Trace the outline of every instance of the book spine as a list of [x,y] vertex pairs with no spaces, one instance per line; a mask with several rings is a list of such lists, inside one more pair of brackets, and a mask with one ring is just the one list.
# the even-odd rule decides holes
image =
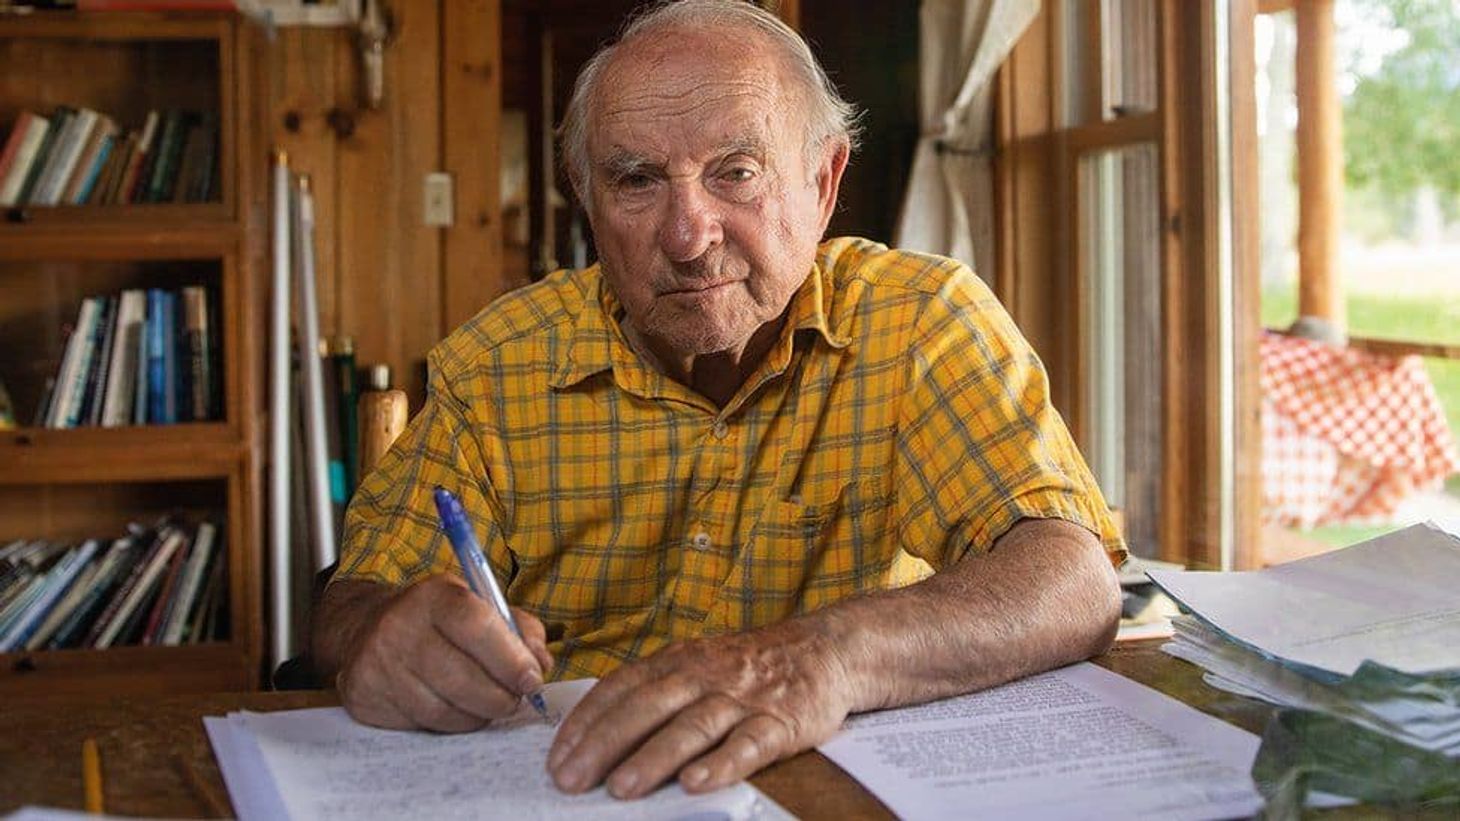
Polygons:
[[179,421],[178,412],[178,378],[177,370],[178,328],[176,306],[176,293],[169,291],[163,291],[163,380],[163,407],[166,423],[175,423]]
[[97,113],[88,109],[80,109],[67,127],[67,131],[57,144],[52,161],[37,184],[31,200],[34,204],[49,206],[58,204],[65,187],[78,162],[92,131],[97,125]]
[[140,644],[145,645],[156,644],[167,612],[175,603],[178,581],[187,557],[188,547],[185,540],[171,558],[158,596],[148,615],[145,628],[142,633]]
[[116,617],[124,601],[136,586],[150,561],[161,547],[165,539],[165,530],[156,533],[147,548],[127,567],[125,575],[118,574],[119,583],[109,597],[104,608],[91,625],[82,642],[82,646],[93,647]]
[[208,322],[207,292],[202,286],[190,286],[183,289],[185,340],[188,364],[190,415],[194,421],[202,421],[210,418],[211,355]]
[[204,114],[203,144],[198,165],[198,172],[189,194],[189,202],[207,202],[212,200],[217,178],[217,149],[219,137],[219,125],[217,116],[210,112]]
[[113,598],[111,594],[118,589],[121,578],[128,574],[136,559],[136,551],[133,540],[125,538],[113,543],[104,563],[94,578],[90,588],[45,644],[46,649],[58,649],[80,646],[91,628]]
[[198,527],[183,575],[175,606],[169,612],[162,639],[163,645],[176,645],[181,642],[188,617],[200,592],[205,573],[216,550],[216,528],[211,522],[201,522]]
[[94,334],[93,353],[88,364],[88,370],[82,393],[82,399],[77,418],[77,425],[95,425],[99,415],[103,397],[104,382],[110,355],[116,316],[117,301],[115,297],[103,297]]
[[181,534],[174,529],[167,528],[165,537],[160,535],[161,543],[156,552],[143,565],[143,569],[136,584],[122,596],[122,603],[118,611],[107,626],[102,630],[93,646],[98,649],[105,649],[110,646],[128,625],[137,609],[148,596],[152,594],[162,572],[182,539]]
[[85,177],[70,200],[72,204],[85,204],[90,198],[101,177],[102,171],[106,167],[115,143],[115,136],[109,135],[104,137],[103,141],[91,163]]
[[49,119],[37,116],[30,121],[29,130],[22,143],[11,168],[0,184],[0,206],[9,207],[19,204],[23,185],[35,164],[41,148],[50,132],[51,124]]
[[51,124],[39,146],[15,201],[17,205],[29,204],[32,200],[33,193],[47,167],[51,164],[56,146],[76,112],[68,107],[62,106],[57,108],[51,119]]
[[164,351],[167,346],[164,319],[164,292],[159,289],[148,289],[148,310],[146,334],[148,339],[146,364],[147,378],[147,421],[153,425],[167,422],[165,393],[166,389]]
[[0,153],[0,180],[4,179],[15,161],[21,144],[25,139],[32,114],[28,111],[22,111],[10,131],[3,149]]
[[117,318],[106,386],[106,391],[101,423],[108,428],[127,424],[131,418],[132,403],[136,380],[137,345],[136,336],[141,330],[145,309],[145,293],[139,290],[126,290],[118,299]]
[[90,339],[90,323],[94,321],[97,306],[94,298],[88,298],[83,301],[78,313],[77,322],[68,339],[60,370],[57,375],[55,393],[48,413],[46,426],[52,428],[63,428],[70,412],[71,398],[74,394],[77,375],[83,353],[83,349]]
[[84,598],[106,565],[106,557],[93,556],[77,576],[75,581],[61,600],[33,635],[25,643],[24,650],[33,651],[44,647],[71,615]]
[[107,115],[97,115],[95,122],[87,134],[83,137],[81,150],[70,174],[61,189],[57,204],[77,204],[83,190],[90,186],[100,168],[100,161],[104,159],[104,150],[108,148],[110,139],[115,130],[115,123]]
[[122,205],[137,202],[138,192],[149,163],[160,117],[158,110],[151,110],[138,137],[135,150],[129,162],[119,186],[116,201]]
[[93,306],[84,329],[78,329],[78,333],[82,334],[80,354],[72,380],[72,384],[68,387],[67,404],[61,427],[73,428],[79,425],[87,396],[88,381],[92,373],[92,368],[100,338],[100,327],[104,318],[105,300],[100,297],[91,297],[86,301]]
[[95,540],[88,540],[78,547],[71,550],[48,572],[44,590],[34,603],[25,611],[5,637],[0,640],[0,652],[9,652],[26,643],[41,625],[45,618],[66,593],[81,571],[90,560],[98,545]]
[[184,113],[177,110],[170,110],[165,113],[154,153],[154,157],[145,186],[142,192],[141,201],[149,203],[163,202],[166,181],[172,172],[171,165],[177,161],[175,154],[182,137],[181,131],[184,127]]

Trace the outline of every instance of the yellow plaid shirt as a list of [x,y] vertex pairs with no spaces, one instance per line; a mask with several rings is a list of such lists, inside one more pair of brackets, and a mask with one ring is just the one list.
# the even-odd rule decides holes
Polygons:
[[1102,497],[1049,397],[1041,363],[982,281],[958,262],[844,238],[822,244],[815,269],[792,299],[784,336],[724,409],[649,367],[627,346],[618,323],[623,312],[596,268],[559,272],[493,303],[431,351],[428,402],[355,495],[348,512],[338,578],[402,584],[458,568],[438,526],[430,491],[439,484],[457,493],[474,520],[485,551],[511,602],[537,615],[547,626],[558,679],[600,675],[678,639],[750,629],[821,607],[861,591],[905,585],[990,545],[1021,517],[1061,517],[1098,533],[1114,562],[1126,553]]

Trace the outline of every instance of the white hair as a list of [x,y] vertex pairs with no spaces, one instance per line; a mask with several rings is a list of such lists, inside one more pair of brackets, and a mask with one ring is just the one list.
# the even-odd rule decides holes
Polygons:
[[601,48],[580,70],[558,134],[567,173],[580,199],[586,202],[591,169],[588,153],[588,109],[596,94],[603,70],[620,48],[646,33],[667,28],[719,31],[731,27],[751,30],[762,35],[780,57],[789,74],[789,83],[802,91],[806,128],[805,154],[808,165],[813,164],[827,140],[840,139],[855,147],[859,133],[858,110],[840,95],[802,37],[772,13],[747,0],[670,0],[647,5],[633,16],[615,41]]

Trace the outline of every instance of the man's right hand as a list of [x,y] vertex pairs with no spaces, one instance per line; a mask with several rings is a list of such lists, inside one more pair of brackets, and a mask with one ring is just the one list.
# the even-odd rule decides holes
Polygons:
[[[457,576],[437,575],[372,603],[357,623],[348,647],[342,649],[336,685],[346,710],[359,722],[389,729],[426,729],[441,732],[465,732],[481,728],[490,720],[512,714],[521,696],[542,686],[542,672],[552,664],[541,621],[524,611],[512,608],[525,640],[520,641],[490,603],[475,596]],[[351,607],[328,608],[336,614]]]

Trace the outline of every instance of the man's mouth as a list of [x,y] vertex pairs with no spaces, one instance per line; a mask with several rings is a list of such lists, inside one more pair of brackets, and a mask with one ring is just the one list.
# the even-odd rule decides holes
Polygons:
[[687,295],[700,294],[709,292],[738,283],[741,280],[729,280],[723,282],[701,285],[685,288],[680,288],[664,292],[661,294],[667,296],[678,295]]

